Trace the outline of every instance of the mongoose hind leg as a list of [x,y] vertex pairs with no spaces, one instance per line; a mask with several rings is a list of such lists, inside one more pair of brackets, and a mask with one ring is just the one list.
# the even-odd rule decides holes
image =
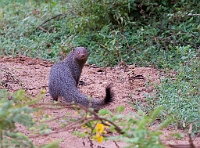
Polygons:
[[53,101],[58,101],[58,96],[57,98],[53,98]]
[[51,94],[51,96],[53,99],[53,101],[58,101],[58,96],[56,95]]

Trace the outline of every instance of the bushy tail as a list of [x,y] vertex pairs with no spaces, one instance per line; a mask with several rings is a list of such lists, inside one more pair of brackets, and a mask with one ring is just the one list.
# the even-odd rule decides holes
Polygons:
[[91,104],[91,106],[88,106],[94,108],[95,110],[99,110],[100,109],[104,106],[109,104],[110,103],[114,101],[114,94],[111,89],[112,85],[111,87],[112,84],[111,84],[107,86],[106,89],[106,95],[104,99],[102,100],[100,100],[92,99]]
[[108,104],[114,100],[114,98],[113,100],[114,95],[111,89],[111,84],[107,86],[106,89],[106,95],[104,99],[104,103],[105,105]]
[[[114,101],[113,97],[114,95],[111,89],[111,84],[106,87],[106,94],[105,98],[100,100],[101,99],[93,99],[95,98],[89,99],[89,97],[83,94],[79,91],[78,91],[77,87],[74,87],[76,86],[69,88],[71,89],[67,89],[67,86],[66,89],[61,89],[63,90],[61,94],[62,98],[63,96],[67,102],[74,102],[76,105],[76,103],[82,105],[86,107],[90,107],[96,109],[94,110],[99,110],[99,109],[113,101]],[[64,85],[62,88],[63,88],[66,86]],[[64,91],[64,90],[68,90],[69,91]]]

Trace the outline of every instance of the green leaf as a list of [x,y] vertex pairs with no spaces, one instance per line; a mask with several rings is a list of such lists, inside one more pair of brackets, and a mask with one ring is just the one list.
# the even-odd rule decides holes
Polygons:
[[29,100],[25,97],[24,92],[26,92],[22,89],[21,89],[19,90],[18,90],[13,94],[15,102],[16,101],[22,100],[25,101]]
[[149,122],[150,119],[148,118],[150,117],[144,116],[142,120],[138,121],[138,129],[142,129],[145,128],[145,127]]
[[124,115],[122,114],[116,114],[118,115],[114,115],[111,119],[112,122],[113,120],[113,122],[124,117]]
[[55,7],[57,4],[55,1],[52,1],[51,4]]
[[125,142],[132,143],[138,143],[140,139],[139,137],[132,137],[134,138],[129,138],[125,139]]
[[154,110],[154,111],[150,113],[150,117],[152,122],[155,120],[164,108],[164,106],[160,106],[155,109]]
[[160,130],[166,127],[171,123],[176,120],[171,117],[169,117],[161,123],[157,128],[159,130]]
[[43,148],[61,148],[59,147],[59,143],[63,141],[64,140],[58,140],[56,141],[44,146],[41,147]]
[[100,115],[104,115],[111,114],[113,113],[107,109],[102,109],[98,111],[99,116]]
[[125,107],[124,106],[120,106],[116,108],[115,111],[116,113],[120,113],[124,111]]

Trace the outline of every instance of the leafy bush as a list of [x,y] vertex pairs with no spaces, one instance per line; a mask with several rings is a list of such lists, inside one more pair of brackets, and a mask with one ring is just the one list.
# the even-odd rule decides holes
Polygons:
[[27,101],[27,99],[24,95],[24,93],[22,90],[16,91],[11,100],[8,100],[8,94],[5,90],[1,90],[0,93],[0,113],[1,111],[0,118],[0,135],[1,139],[0,143],[2,148],[7,147],[16,147],[20,145],[20,146],[27,147],[34,147],[31,141],[24,135],[16,130],[16,123],[23,125],[28,127],[33,126],[34,123],[32,118],[30,115],[33,111],[34,110],[26,105],[25,106],[25,101]]
[[[119,107],[115,109],[115,112],[110,112],[109,110],[105,109],[100,110],[97,114],[87,109],[83,109],[86,111],[85,120],[83,121],[82,128],[85,131],[79,131],[81,132],[75,131],[74,134],[83,137],[89,136],[90,137],[94,140],[98,142],[102,142],[105,140],[115,140],[124,142],[128,144],[126,147],[144,147],[148,148],[153,147],[164,147],[164,146],[161,142],[159,137],[162,133],[158,130],[160,130],[170,124],[173,120],[169,118],[160,124],[157,129],[153,130],[148,129],[153,123],[156,119],[158,115],[162,112],[163,107],[161,106],[157,108],[153,111],[147,116],[144,112],[140,111],[139,110],[138,114],[134,113],[130,113],[125,115],[122,113],[124,109],[123,105]],[[108,133],[113,133],[111,134]]]
[[[70,21],[69,19],[70,28],[75,32],[83,31],[81,32],[96,31],[101,30],[105,25],[110,25],[111,29],[118,28],[123,29],[130,25],[132,28],[135,23],[139,25],[148,25],[153,23],[153,22],[162,20],[164,15],[162,14],[176,13],[169,19],[173,21],[173,19],[179,22],[183,20],[187,20],[189,18],[185,16],[191,12],[195,11],[199,12],[198,7],[192,7],[199,4],[197,1],[193,2],[189,2],[185,0],[181,2],[175,2],[164,0],[165,1],[151,0],[133,0],[135,1],[127,0],[128,1],[118,0],[114,1],[106,0],[97,1],[91,0],[76,0],[70,3],[69,3],[72,13]],[[187,8],[184,6],[187,2]],[[186,12],[180,15],[182,11]],[[179,13],[176,15],[177,9]]]
[[[124,61],[128,63],[135,63],[139,65],[153,65],[160,68],[173,67],[179,60],[179,54],[176,50],[176,46],[186,46],[190,45],[194,53],[197,48],[198,50],[200,41],[199,34],[199,30],[198,15],[192,15],[192,13],[198,14],[200,10],[195,7],[193,7],[195,2],[198,6],[198,1],[192,2],[185,1],[179,2],[150,0],[138,1],[125,1],[119,0],[112,2],[107,0],[99,1],[98,2],[85,0],[81,1],[78,0],[68,9],[74,12],[69,16],[70,20],[67,23],[72,33],[76,34],[74,42],[75,45],[83,45],[89,47],[92,53],[89,62],[93,63],[97,63],[102,66],[113,65],[117,64],[121,61]],[[188,10],[185,8],[185,3],[189,3],[187,5]]]
[[[2,148],[23,147],[35,148],[36,147],[29,138],[22,133],[21,133],[17,127],[18,124],[27,128],[34,128],[35,124],[35,120],[33,117],[33,113],[37,111],[38,109],[29,106],[34,104],[43,98],[43,92],[40,93],[42,94],[38,94],[37,98],[32,98],[31,100],[30,96],[28,97],[24,90],[19,90],[17,91],[13,94],[8,93],[5,89],[0,89],[0,147]],[[44,148],[48,146],[58,147],[58,143],[57,141],[47,145],[39,146]]]
[[127,147],[144,147],[148,148],[155,147],[163,147],[165,146],[161,143],[159,135],[160,136],[162,133],[163,132],[158,131],[169,125],[173,120],[170,118],[169,118],[163,122],[159,125],[158,125],[157,129],[153,130],[149,130],[149,126],[151,126],[155,121],[157,117],[162,111],[163,107],[161,106],[151,112],[148,116],[143,112],[141,110],[137,112],[139,113],[137,114],[131,113],[128,115],[119,114],[119,113],[111,118],[111,121],[118,123],[119,126],[122,127],[124,133],[122,135],[114,136],[108,139],[120,140],[129,144]]
[[17,2],[13,1],[9,3],[6,2],[2,4],[0,15],[1,36],[0,37],[1,42],[0,45],[0,54],[17,56],[15,55],[22,55],[35,57],[39,57],[47,59],[52,59],[56,58],[59,54],[58,48],[62,47],[61,39],[65,40],[71,35],[67,35],[66,20],[59,21],[59,18],[56,22],[50,21],[52,25],[48,26],[43,26],[39,29],[37,28],[46,18],[50,18],[54,15],[57,15],[66,11],[65,5],[55,3],[50,1],[46,3],[44,2],[39,2],[31,1],[27,2],[22,0]]

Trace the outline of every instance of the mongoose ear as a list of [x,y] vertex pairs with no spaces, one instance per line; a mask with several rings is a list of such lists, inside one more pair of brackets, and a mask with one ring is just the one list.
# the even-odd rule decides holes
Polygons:
[[74,55],[76,48],[73,48],[72,51],[73,56]]
[[71,52],[72,56],[72,60],[74,61],[74,56],[75,48],[73,48]]

